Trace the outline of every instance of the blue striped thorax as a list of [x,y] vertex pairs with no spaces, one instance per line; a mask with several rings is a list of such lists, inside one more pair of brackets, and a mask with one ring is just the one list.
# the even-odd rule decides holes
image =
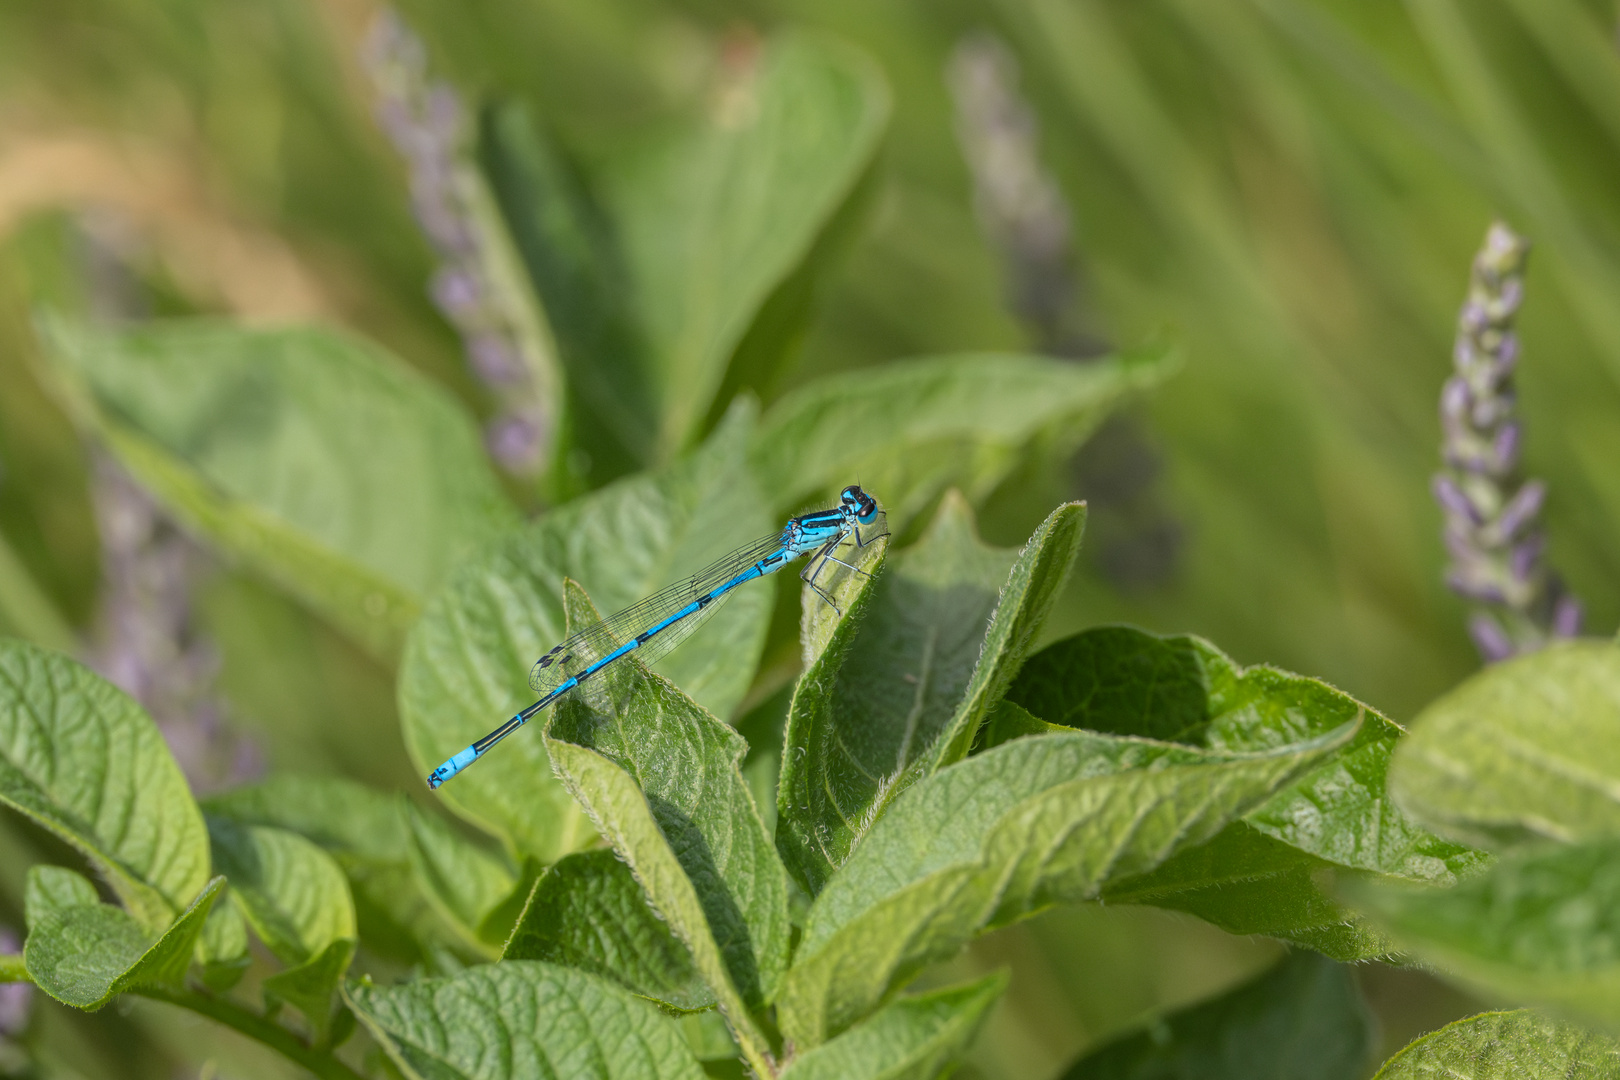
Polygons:
[[790,519],[782,535],[782,546],[795,557],[814,552],[832,540],[852,533],[857,523],[870,524],[878,513],[876,501],[857,486],[850,486],[842,492],[839,506]]

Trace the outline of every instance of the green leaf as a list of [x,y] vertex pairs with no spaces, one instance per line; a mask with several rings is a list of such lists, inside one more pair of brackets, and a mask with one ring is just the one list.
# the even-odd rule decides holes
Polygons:
[[240,825],[226,819],[210,818],[208,823],[215,866],[230,880],[233,896],[256,934],[285,965],[302,964],[326,949],[333,941],[356,936],[354,910],[342,872],[328,853],[294,833],[272,827]]
[[[895,558],[896,566],[866,590],[801,679],[791,708],[779,795],[778,846],[788,867],[813,894],[894,798],[921,777],[965,755],[985,717],[1017,671],[1064,584],[1078,550],[1085,519],[1084,506],[1066,503],[1045,520],[1016,559],[977,544],[965,503],[948,496],[926,544]],[[1010,563],[998,598],[995,594],[997,569]]]
[[1440,1076],[1448,1080],[1612,1080],[1620,1069],[1620,1041],[1530,1012],[1523,1011],[1486,1013],[1458,1021],[1411,1043],[1381,1067],[1374,1080],[1426,1080]]
[[1541,1003],[1612,1026],[1620,1023],[1620,839],[1605,839],[1578,845],[1551,847],[1508,855],[1487,871],[1448,889],[1418,889],[1359,882],[1347,884],[1345,895],[1388,931],[1398,944],[1487,998],[1518,1003]]
[[398,797],[340,777],[282,774],[205,799],[202,804],[207,815],[247,825],[268,825],[292,831],[316,843],[333,856],[346,874],[354,901],[359,932],[369,950],[409,964],[420,962],[422,945],[451,941],[457,934],[430,905],[413,872],[407,828]]
[[911,360],[823,377],[787,394],[763,415],[749,458],[761,485],[784,508],[797,506],[802,498],[855,478],[882,497],[894,528],[901,529],[949,487],[959,487],[977,504],[1008,475],[1037,436],[1054,435],[1053,454],[1074,449],[1127,395],[1152,387],[1173,369],[1163,350],[1138,355],[1096,359],[1083,364],[1015,354],[970,354]]
[[685,1013],[677,1017],[680,1028],[690,1050],[700,1062],[721,1061],[736,1063],[739,1053],[739,1049],[722,1015],[716,1009],[701,1012]]
[[316,1029],[318,1037],[324,1037],[330,1018],[332,996],[353,954],[357,935],[354,907],[342,870],[328,853],[297,834],[273,827],[239,824],[228,819],[208,818],[215,866],[229,878],[234,902],[256,934],[287,968],[264,984],[267,1001],[283,1000],[299,1009]]
[[407,863],[409,856],[407,830],[396,795],[379,791],[343,777],[290,774],[277,774],[255,784],[234,788],[200,801],[205,813],[212,818],[223,818],[245,825],[265,825],[295,832],[343,860],[345,856],[383,863]]
[[100,897],[94,885],[82,875],[66,868],[44,865],[36,865],[29,868],[25,880],[24,905],[25,923],[30,928],[48,913],[59,909],[100,903]]
[[1499,847],[1540,837],[1568,841],[1620,834],[1620,740],[1613,735],[1620,726],[1620,647],[1602,640],[1557,643],[1537,652],[1486,668],[1422,711],[1395,757],[1389,780],[1391,794],[1403,808],[1441,832],[1484,846]]
[[222,993],[238,983],[252,963],[245,920],[235,904],[225,903],[215,905],[209,914],[196,946],[196,959],[202,968],[202,981],[212,990]]
[[201,815],[156,726],[134,700],[72,659],[17,641],[0,639],[0,801],[76,847],[90,860],[137,922],[152,934],[162,929],[203,890],[209,878],[208,839]]
[[35,581],[5,538],[0,535],[0,632],[24,637],[43,647],[69,653],[78,647],[77,637],[50,597]]
[[1019,739],[942,770],[903,794],[860,844],[812,905],[798,954],[777,999],[782,1030],[800,1046],[813,1046],[858,1021],[929,963],[949,957],[976,935],[1054,904],[1094,899],[1110,881],[1146,872],[1182,848],[1201,843],[1356,736],[1354,719],[1335,732],[1259,754],[1229,755],[1143,740],[1077,733]]
[[402,799],[400,804],[408,825],[410,863],[423,892],[469,945],[492,957],[511,929],[518,912],[511,909],[528,897],[532,881],[520,879],[503,857],[475,845],[456,833],[447,823],[420,810]]
[[572,165],[523,103],[505,103],[484,111],[480,132],[480,158],[490,189],[539,301],[561,363],[567,371],[573,440],[590,458],[589,471],[596,476],[615,476],[651,462],[659,426],[646,346],[634,322],[625,267],[609,225],[591,203]]
[[374,987],[368,980],[347,985],[345,997],[359,1018],[409,1080],[525,1080],[530,1077],[565,1077],[576,1080],[702,1080],[704,1075],[673,1022],[653,1006],[592,975],[536,961],[517,961],[476,967],[452,979],[421,980],[389,988]]
[[[834,42],[802,35],[778,35],[769,42],[752,70],[738,77],[694,126],[659,147],[618,162],[603,186],[604,200],[617,231],[630,280],[634,312],[650,349],[652,390],[661,424],[654,443],[666,457],[695,439],[710,413],[736,353],[774,294],[808,258],[817,241],[855,189],[876,150],[888,114],[888,97],[880,70],[862,54]],[[792,334],[778,333],[777,364]]]
[[1217,998],[1166,1016],[1146,1031],[1117,1040],[1083,1057],[1064,1074],[1063,1080],[1290,1080],[1307,1076],[1317,1080],[1361,1080],[1373,1055],[1376,1027],[1348,968],[1306,953],[1293,953],[1256,979]]
[[971,1042],[1008,983],[1006,974],[997,973],[976,982],[898,999],[835,1038],[796,1058],[781,1075],[781,1080],[931,1080],[942,1075]]
[[[527,681],[532,663],[564,637],[563,578],[580,581],[613,610],[627,606],[781,524],[766,517],[742,459],[750,417],[739,410],[702,448],[666,471],[631,478],[560,507],[464,566],[430,606],[408,642],[400,676],[400,705],[407,747],[424,774],[535,699]],[[479,764],[439,790],[454,812],[548,863],[589,843],[590,832],[578,809],[552,777],[541,739],[519,731]],[[772,592],[759,586],[740,589],[703,628],[701,645],[676,649],[657,668],[717,715],[728,716],[740,702],[752,679],[768,625]]]
[[1086,521],[1086,507],[1080,503],[1067,503],[1053,510],[1027,541],[1011,570],[985,636],[983,650],[962,699],[951,720],[934,743],[932,770],[937,770],[966,758],[988,714],[1001,700],[1033,648],[1034,641],[1067,582],[1079,550]]
[[[743,739],[662,678],[631,661],[604,671],[594,693],[562,700],[546,730],[546,744],[556,771],[639,881],[653,906],[690,951],[693,961],[741,1040],[761,1048],[764,1042],[752,1028],[749,1013],[770,998],[786,965],[789,939],[787,880],[739,767],[747,748]],[[570,625],[583,625],[597,617],[588,597],[569,582]]]
[[516,520],[485,458],[475,425],[460,404],[373,345],[326,329],[250,329],[206,320],[148,324],[114,333],[49,318],[40,327],[65,402],[78,420],[97,434],[146,489],[190,529],[295,595],[379,655],[394,656],[426,597],[471,550]]
[[1143,904],[1191,913],[1237,936],[1262,935],[1283,939],[1345,962],[1389,957],[1397,951],[1391,940],[1332,898],[1330,882],[1348,872],[1335,870],[1335,865],[1270,837],[1241,821],[1230,824],[1209,842],[1179,852],[1148,873],[1110,884],[1102,893],[1103,902]]
[[29,977],[52,998],[80,1009],[95,1010],[119,993],[145,986],[182,982],[211,908],[225,886],[225,878],[216,876],[160,936],[151,934],[123,909],[93,901],[55,907],[39,898],[50,892],[52,902],[84,895],[84,887],[64,885],[59,871],[53,884],[30,889],[29,933],[23,953]]
[[892,798],[929,765],[939,737],[952,721],[983,653],[987,628],[1017,553],[982,545],[975,532],[971,508],[952,492],[919,543],[889,559],[875,581],[848,574],[854,594],[838,597],[849,616],[823,630],[814,620],[837,617],[820,598],[805,603],[807,667],[791,704],[778,795],[777,847],[788,867],[814,895]]
[[261,986],[267,1006],[282,1002],[292,1006],[304,1015],[312,1026],[317,1044],[325,1043],[334,1025],[333,996],[351,963],[357,946],[356,940],[350,937],[336,940],[307,961],[266,978]]
[[682,1011],[705,1009],[715,1004],[714,995],[708,990],[682,942],[652,909],[631,870],[609,850],[572,854],[548,869],[536,883],[522,915],[504,949],[502,960],[544,960],[608,978],[634,993]]
[[1262,833],[1336,865],[1414,880],[1447,884],[1479,863],[1481,854],[1434,836],[1404,815],[1385,793],[1385,776],[1402,728],[1324,682],[1260,666],[1242,668],[1206,641],[1190,636],[1160,637],[1127,627],[1102,627],[1054,643],[1029,660],[1006,696],[1038,718],[1069,727],[1169,740],[1230,752],[1258,751],[1308,738],[1360,717],[1360,733],[1350,745],[1245,818],[1248,824]]

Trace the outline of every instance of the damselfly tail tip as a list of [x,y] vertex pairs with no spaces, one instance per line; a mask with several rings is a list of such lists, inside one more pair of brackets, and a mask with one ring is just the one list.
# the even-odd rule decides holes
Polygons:
[[431,789],[437,789],[445,782],[453,777],[478,757],[478,752],[474,746],[470,745],[443,763],[428,776],[427,783]]

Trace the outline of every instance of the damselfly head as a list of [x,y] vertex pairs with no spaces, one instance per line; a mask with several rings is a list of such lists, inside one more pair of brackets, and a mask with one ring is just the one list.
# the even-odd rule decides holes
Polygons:
[[857,520],[863,524],[870,523],[875,517],[878,511],[876,500],[868,496],[859,486],[853,485],[844,489],[841,496],[843,504],[853,512]]

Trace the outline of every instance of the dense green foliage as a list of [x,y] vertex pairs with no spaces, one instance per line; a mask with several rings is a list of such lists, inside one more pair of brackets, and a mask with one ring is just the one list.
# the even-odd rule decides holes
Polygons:
[[[433,268],[406,212],[406,189],[348,81],[351,13],[299,0],[52,5],[28,1],[0,14],[0,100],[29,118],[0,144],[0,807],[0,920],[25,932],[0,981],[33,985],[37,1017],[22,1034],[0,1026],[0,1076],[95,1078],[221,1068],[231,1076],[507,1080],[533,1076],[926,1080],[952,1069],[1084,1079],[1620,1076],[1620,646],[1591,637],[1473,673],[1431,532],[1432,405],[1467,251],[1494,207],[1518,216],[1549,252],[1526,323],[1525,400],[1534,464],[1553,478],[1555,554],[1601,627],[1615,615],[1620,260],[1612,248],[1620,63],[1596,12],[1576,0],[1232,3],[997,0],[985,6],[410,3],[436,65],[481,99],[465,148],[468,211],[548,412],[536,471],[513,468],[479,436],[488,403],[420,293]],[[953,43],[989,23],[1019,54],[1094,287],[1085,319],[1127,346],[1082,360],[1042,355],[1003,307],[952,145],[940,74]],[[170,718],[94,673],[96,548],[86,489],[115,469],[213,558],[188,614],[217,644],[230,724],[268,752],[269,776],[203,793]],[[568,634],[831,499],[853,480],[881,499],[892,535],[802,590],[788,573],[741,589],[694,639],[650,668],[625,661],[431,796],[420,776],[530,701],[529,664]],[[1481,1003],[1513,1005],[1380,1048],[1363,989],[1384,967],[1425,966]],[[1150,500],[1167,504],[1180,559],[1158,578],[1130,570]],[[1149,918],[1131,948],[1055,945],[1061,910],[1103,920],[1099,941]],[[1192,958],[1169,989],[1131,1003],[1155,936]],[[98,241],[83,204],[115,207],[141,242]],[[1079,984],[1045,1003],[1032,952]],[[1079,1035],[1071,1025],[1087,995],[1120,998]]]

